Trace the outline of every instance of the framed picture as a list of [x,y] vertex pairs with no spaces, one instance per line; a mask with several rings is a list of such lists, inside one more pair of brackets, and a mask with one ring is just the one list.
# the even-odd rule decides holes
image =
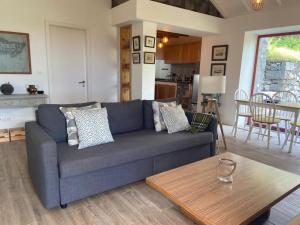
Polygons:
[[0,31],[0,74],[32,74],[31,65],[30,47],[29,34],[27,33],[18,33],[14,32]]
[[225,61],[227,60],[228,52],[228,45],[220,45],[216,46],[213,46],[212,49],[212,61]]
[[155,64],[155,53],[153,52],[144,52],[144,64]]
[[140,64],[140,60],[141,62],[140,57],[140,53],[132,53],[132,60],[133,64]]
[[212,63],[211,66],[211,76],[225,76],[226,74],[226,63]]
[[147,47],[151,48],[155,48],[155,37],[149,36],[145,36],[145,42],[144,46]]
[[140,51],[141,47],[140,42],[140,36],[135,36],[131,39],[133,40],[133,51]]

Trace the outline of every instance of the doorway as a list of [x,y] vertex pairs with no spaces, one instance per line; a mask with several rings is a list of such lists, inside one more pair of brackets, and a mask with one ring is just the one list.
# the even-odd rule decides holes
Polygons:
[[69,27],[50,24],[48,27],[48,51],[49,75],[50,103],[61,104],[67,104],[85,102],[87,101],[87,34],[86,30]]

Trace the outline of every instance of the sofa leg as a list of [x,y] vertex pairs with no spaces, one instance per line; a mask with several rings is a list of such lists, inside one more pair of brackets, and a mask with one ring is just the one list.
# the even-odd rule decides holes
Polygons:
[[66,209],[68,205],[69,204],[60,204],[61,209]]

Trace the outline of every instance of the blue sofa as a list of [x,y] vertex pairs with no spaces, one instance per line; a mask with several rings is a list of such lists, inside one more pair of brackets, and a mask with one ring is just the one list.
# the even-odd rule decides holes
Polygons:
[[[41,201],[46,208],[51,208],[59,206],[66,207],[68,203],[124,185],[144,179],[149,176],[189,163],[215,155],[217,131],[217,122],[214,118],[205,132],[194,134],[187,132],[181,132],[173,134],[169,134],[165,131],[157,133],[154,128],[152,105],[152,100],[136,100],[125,103],[102,103],[102,107],[107,107],[110,129],[116,142],[96,146],[81,150],[77,150],[77,146],[69,146],[67,142],[66,124],[64,115],[58,110],[61,105],[47,104],[39,105],[36,115],[36,122],[29,122],[25,124],[26,134],[26,142],[29,172],[35,189]],[[94,103],[85,103],[65,106],[86,106]],[[187,113],[187,117],[190,121],[192,114]]]

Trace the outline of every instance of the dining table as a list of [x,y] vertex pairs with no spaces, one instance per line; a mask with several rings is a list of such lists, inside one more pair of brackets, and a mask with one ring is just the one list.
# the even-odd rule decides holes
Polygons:
[[[293,122],[293,124],[296,124],[299,116],[300,110],[300,103],[296,102],[278,102],[280,103],[275,103],[276,109],[276,110],[280,110],[294,113],[294,118],[291,118],[291,122]],[[233,101],[235,101],[237,108],[237,117],[239,114],[240,106],[250,106],[250,100],[244,99],[239,100],[237,99]],[[288,152],[291,153],[292,151],[293,143],[295,136],[295,132],[291,132],[291,138]],[[260,103],[268,105],[270,103]]]

